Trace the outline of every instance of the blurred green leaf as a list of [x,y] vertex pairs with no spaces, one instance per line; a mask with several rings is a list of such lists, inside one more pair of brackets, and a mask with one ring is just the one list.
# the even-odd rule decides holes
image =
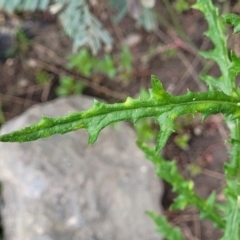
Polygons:
[[231,95],[233,89],[235,85],[235,75],[229,70],[230,62],[227,45],[227,37],[225,33],[226,29],[224,22],[220,18],[218,13],[218,9],[214,6],[210,0],[197,0],[193,7],[194,8],[199,10],[203,13],[206,20],[208,24],[208,28],[205,34],[212,42],[214,46],[211,50],[207,51],[201,51],[199,52],[201,56],[207,59],[211,59],[215,61],[218,65],[220,69],[221,73],[221,77],[214,77],[207,75],[201,75],[201,77],[210,87],[210,89],[220,89],[226,94]]
[[122,48],[121,52],[120,53],[120,65],[128,71],[131,71],[132,69],[132,55],[129,48],[128,47],[124,45]]
[[175,8],[178,13],[181,13],[190,9],[190,5],[189,0],[176,0],[174,4]]
[[46,72],[42,70],[41,70],[37,72],[36,75],[36,83],[41,84],[47,84],[45,83],[49,82],[50,78],[49,74]]
[[226,23],[232,25],[233,27],[233,33],[239,33],[240,31],[240,16],[232,13],[228,14],[223,14],[222,16]]
[[179,228],[177,227],[172,226],[164,216],[159,216],[154,213],[155,212],[147,211],[146,214],[155,222],[157,229],[156,227],[157,232],[158,232],[162,235],[168,240],[183,240],[183,237]]
[[84,48],[80,50],[79,53],[69,56],[69,60],[68,65],[69,67],[75,69],[79,72],[89,77],[90,76],[92,71],[95,64],[95,60],[92,56],[90,52],[85,48]]
[[59,83],[60,84],[58,88],[56,90],[56,94],[59,96],[66,96],[74,94],[81,94],[85,87],[85,85],[79,82],[76,82],[72,77],[68,76],[65,76],[60,78]]
[[178,147],[184,150],[187,150],[189,146],[188,147],[188,142],[190,138],[190,134],[186,133],[182,134],[180,134],[175,137],[174,140],[174,141]]
[[98,60],[98,62],[96,64],[95,72],[99,72],[105,74],[110,78],[111,78],[111,79],[115,77],[116,73],[116,67],[114,66],[114,62],[112,58],[109,54],[106,54],[102,60]]
[[231,51],[231,63],[229,67],[229,69],[233,71],[235,75],[239,75],[240,73],[240,57],[237,57],[233,51]]

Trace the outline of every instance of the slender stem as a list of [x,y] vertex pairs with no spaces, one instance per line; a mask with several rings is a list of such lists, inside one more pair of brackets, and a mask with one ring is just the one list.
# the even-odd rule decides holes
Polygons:
[[219,214],[215,211],[214,211],[210,208],[208,208],[208,207],[204,201],[202,199],[195,195],[195,200],[192,202],[194,202],[196,207],[197,207],[197,209],[204,211],[210,216],[207,217],[213,221],[211,222],[214,222],[219,228],[224,229],[225,224],[223,219],[220,214]]
[[[240,186],[240,148],[237,148],[236,151],[237,151],[236,155],[237,159],[236,158],[237,172],[236,178],[237,180],[238,186]],[[238,118],[235,122],[236,127],[235,130],[235,135],[236,139],[240,141],[240,121]],[[238,193],[236,194],[240,195],[240,187],[238,189]]]

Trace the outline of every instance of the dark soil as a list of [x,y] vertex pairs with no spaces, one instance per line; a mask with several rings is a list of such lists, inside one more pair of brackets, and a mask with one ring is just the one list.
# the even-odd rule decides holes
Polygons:
[[[47,13],[41,13],[14,15],[9,16],[0,11],[0,27],[6,27],[12,30],[14,26],[13,22],[18,21],[25,30],[28,40],[24,42],[17,41],[14,34],[7,40],[0,34],[0,101],[4,118],[7,121],[20,114],[34,104],[49,101],[57,97],[55,93],[56,88],[59,84],[59,78],[64,75],[72,75],[76,81],[82,81],[87,86],[83,93],[110,102],[118,102],[124,100],[126,96],[137,96],[141,87],[150,88],[150,77],[152,73],[160,78],[165,88],[174,95],[186,93],[187,89],[194,91],[203,91],[207,88],[199,79],[198,74],[207,62],[198,56],[196,48],[203,50],[211,48],[211,42],[203,36],[203,32],[208,28],[200,12],[191,10],[176,15],[181,26],[181,30],[174,27],[164,5],[158,3],[157,7],[159,14],[169,22],[169,28],[161,23],[159,29],[152,33],[146,32],[127,15],[118,25],[112,25],[111,20],[114,15],[111,9],[101,2],[92,11],[102,20],[105,26],[111,33],[115,40],[115,44],[112,54],[116,54],[119,50],[123,41],[132,33],[136,34],[141,40],[130,47],[133,58],[133,70],[128,82],[120,79],[116,81],[108,79],[105,75],[94,75],[88,78],[67,68],[67,57],[71,52],[71,42],[64,34],[58,21]],[[206,198],[212,191],[216,191],[218,201],[224,201],[223,196],[219,193],[224,185],[223,164],[228,158],[227,149],[224,142],[227,138],[228,134],[224,126],[220,115],[215,115],[207,119],[204,123],[200,123],[199,115],[190,121],[185,118],[180,119],[182,128],[179,133],[189,135],[188,147],[184,151],[175,144],[176,134],[172,135],[163,153],[166,159],[175,159],[183,176],[194,181],[197,193],[202,197]],[[195,239],[210,240],[219,239],[222,234],[207,221],[200,221],[198,211],[191,206],[183,211],[169,211],[168,208],[173,201],[175,194],[171,191],[171,187],[165,182],[165,192],[162,202],[166,215],[172,224],[178,226],[182,229],[185,239]],[[42,85],[35,80],[40,71],[44,71],[50,80]],[[1,55],[1,51],[4,52],[3,45],[6,49],[9,44],[16,50],[8,57]],[[219,74],[218,69],[214,66],[207,72],[215,75]],[[154,49],[153,54],[148,53],[150,48]],[[173,55],[169,55],[169,49],[173,50]],[[183,32],[183,36],[179,36],[178,31]],[[237,9],[235,5],[228,8]],[[187,37],[191,40],[190,44]]]

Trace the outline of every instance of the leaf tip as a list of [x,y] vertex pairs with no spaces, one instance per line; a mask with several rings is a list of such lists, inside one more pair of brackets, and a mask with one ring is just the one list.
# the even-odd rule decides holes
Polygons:
[[152,89],[149,90],[150,96],[157,99],[164,99],[169,97],[169,95],[164,89],[161,82],[155,75],[151,75],[151,79]]
[[103,105],[105,104],[101,102],[95,99],[94,98],[92,108],[97,108],[105,106]]
[[133,104],[132,103],[134,102],[134,99],[130,97],[127,97],[126,101],[124,103],[125,106],[129,106]]

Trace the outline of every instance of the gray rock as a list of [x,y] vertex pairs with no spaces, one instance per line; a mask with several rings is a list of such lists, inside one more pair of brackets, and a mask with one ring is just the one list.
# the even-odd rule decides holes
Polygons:
[[[56,135],[33,142],[19,144],[15,143],[0,143],[0,178],[3,185],[3,196],[2,213],[6,240],[136,240],[153,240],[162,238],[155,231],[154,223],[145,215],[144,210],[154,210],[160,214],[161,210],[159,205],[162,189],[160,182],[155,176],[153,167],[144,157],[142,153],[135,145],[136,138],[132,129],[126,123],[113,127],[108,127],[101,132],[98,141],[92,146],[87,145],[88,136],[85,130],[69,133],[63,136]],[[71,97],[56,100],[49,103],[38,105],[33,107],[20,116],[10,121],[2,127],[1,134],[18,129],[38,121],[41,115],[52,116],[50,117],[64,115],[70,112],[88,108],[92,103],[92,99],[84,97]]]

